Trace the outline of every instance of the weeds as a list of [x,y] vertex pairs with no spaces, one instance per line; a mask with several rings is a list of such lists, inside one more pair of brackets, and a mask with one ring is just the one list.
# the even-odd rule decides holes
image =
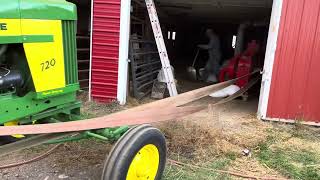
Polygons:
[[[168,165],[164,174],[164,180],[179,180],[177,179],[186,180],[195,180],[193,179],[202,180],[216,180],[214,179],[228,180],[232,178],[229,175],[223,174],[216,172],[206,170],[198,169],[192,169],[188,167],[177,166],[173,165],[169,164],[171,165]],[[201,166],[212,169],[225,169],[229,166],[232,161],[233,160],[225,157],[221,157],[223,158],[218,158],[211,161],[213,162],[209,162],[201,164]]]
[[[259,150],[256,155],[260,163],[264,164],[273,169],[278,171],[283,175],[287,177],[295,179],[310,180],[316,180],[320,179],[319,167],[317,167],[317,164],[320,164],[320,159],[319,155],[311,151],[303,149],[290,149],[289,147],[283,148],[278,147],[277,145],[279,138],[274,134],[268,136],[267,141],[259,144]],[[302,134],[299,135],[302,136]]]
[[124,110],[124,107],[120,106],[117,102],[114,102],[107,104],[98,103],[93,101],[91,102],[84,102],[84,104],[81,113],[81,119],[86,119],[103,116],[109,114],[123,110]]

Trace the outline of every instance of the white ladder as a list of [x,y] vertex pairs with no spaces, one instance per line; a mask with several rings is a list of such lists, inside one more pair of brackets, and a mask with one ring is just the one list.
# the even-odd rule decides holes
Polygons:
[[148,12],[151,24],[156,42],[160,58],[162,64],[162,68],[166,80],[167,86],[170,96],[174,96],[178,95],[175,82],[174,76],[172,71],[165,44],[160,24],[155,5],[153,0],[145,0],[146,5]]

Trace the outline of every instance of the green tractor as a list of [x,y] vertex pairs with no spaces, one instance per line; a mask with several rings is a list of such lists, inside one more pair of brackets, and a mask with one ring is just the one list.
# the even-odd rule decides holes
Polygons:
[[[79,90],[76,39],[76,25],[77,15],[75,5],[64,0],[1,0],[0,15],[0,126],[13,126],[61,122],[79,120],[81,103],[77,99],[77,91]],[[107,159],[103,173],[102,178],[108,180],[160,179],[164,169],[166,157],[166,146],[164,137],[160,131],[148,125],[131,128],[123,127],[108,129],[102,129],[94,131],[79,132],[80,135],[52,140],[48,139],[47,143],[59,143],[73,140],[93,137],[105,140],[113,141],[119,139]],[[26,136],[17,134],[9,137],[0,137],[0,144],[3,148],[8,144],[12,146],[20,141],[28,142],[28,138],[35,140],[35,136]]]

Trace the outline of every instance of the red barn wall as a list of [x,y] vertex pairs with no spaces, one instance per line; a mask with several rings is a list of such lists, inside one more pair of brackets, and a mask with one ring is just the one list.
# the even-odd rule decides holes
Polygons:
[[93,0],[93,19],[92,42],[91,83],[91,97],[95,100],[102,102],[109,102],[117,98],[118,72],[119,50],[120,22],[120,13],[121,5],[120,0]]
[[283,0],[283,6],[278,40],[271,84],[271,88],[268,105],[267,114],[267,118],[298,120],[320,123],[320,0]]

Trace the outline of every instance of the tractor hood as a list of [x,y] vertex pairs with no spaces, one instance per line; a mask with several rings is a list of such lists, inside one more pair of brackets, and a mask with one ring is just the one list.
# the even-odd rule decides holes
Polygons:
[[18,19],[18,18],[27,19],[37,19],[60,20],[77,20],[77,14],[76,7],[75,5],[64,0],[0,0],[6,2],[1,2],[0,15],[1,18]]

